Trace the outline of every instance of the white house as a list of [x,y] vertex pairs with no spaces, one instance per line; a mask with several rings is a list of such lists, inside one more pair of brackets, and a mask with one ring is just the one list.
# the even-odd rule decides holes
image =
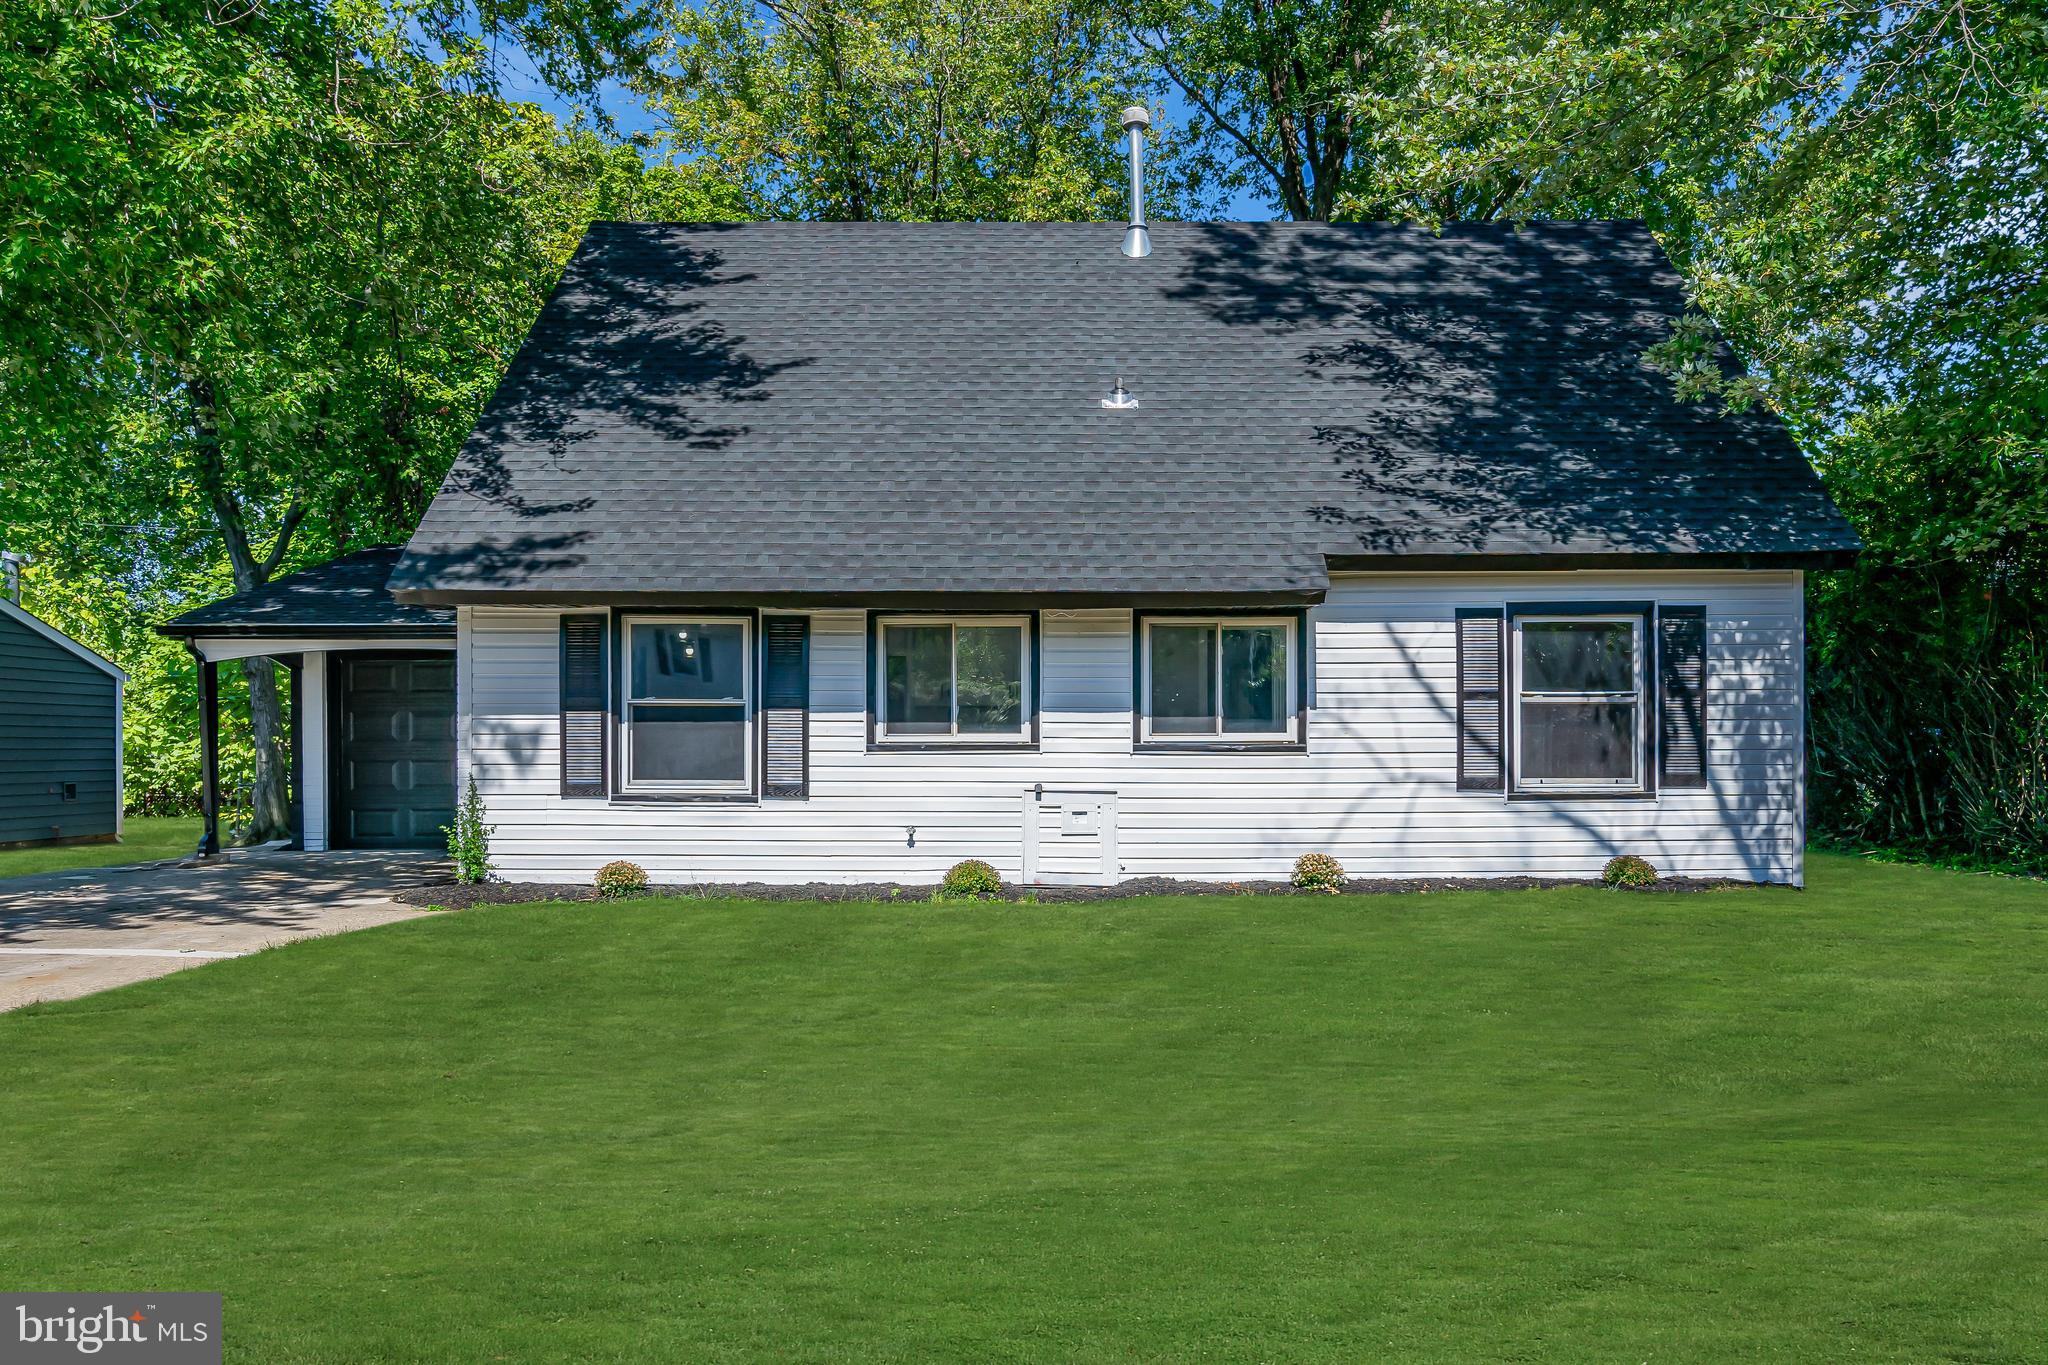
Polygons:
[[1842,563],[1857,543],[1778,421],[1679,401],[1644,357],[1684,308],[1679,278],[1639,223],[1452,228],[1272,223],[1156,225],[1147,257],[1120,254],[1114,224],[601,224],[592,228],[409,545],[361,552],[172,622],[208,662],[262,652],[296,659],[305,846],[435,844],[463,778],[477,780],[507,878],[582,882],[613,857],[639,861],[657,882],[934,880],[971,856],[1022,882],[1275,878],[1313,850],[1364,876],[1592,875],[1615,852],[1640,853],[1667,874],[1799,882],[1802,856],[1803,572]]

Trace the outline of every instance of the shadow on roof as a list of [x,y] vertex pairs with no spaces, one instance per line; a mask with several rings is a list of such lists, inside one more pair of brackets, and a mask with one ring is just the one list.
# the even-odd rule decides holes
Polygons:
[[1682,400],[1646,357],[1685,308],[1678,280],[1645,229],[1633,224],[1550,225],[1519,233],[1494,225],[1453,226],[1441,238],[1393,225],[1367,224],[1278,234],[1218,224],[1194,235],[1177,295],[1219,322],[1300,337],[1302,377],[1330,392],[1331,419],[1313,428],[1325,465],[1322,497],[1301,508],[1333,555],[1532,553],[1570,549],[1620,553],[1765,549],[1781,539],[1785,519],[1840,524],[1812,472],[1775,419]]

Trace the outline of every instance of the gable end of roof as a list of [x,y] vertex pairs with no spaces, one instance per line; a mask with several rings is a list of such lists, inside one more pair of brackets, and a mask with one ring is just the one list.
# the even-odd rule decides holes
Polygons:
[[123,683],[129,679],[127,672],[95,651],[70,637],[7,598],[0,597],[0,617],[12,621],[41,636]]

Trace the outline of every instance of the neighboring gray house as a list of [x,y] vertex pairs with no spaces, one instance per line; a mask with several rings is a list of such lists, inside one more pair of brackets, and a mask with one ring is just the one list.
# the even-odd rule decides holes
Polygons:
[[1643,358],[1685,308],[1681,280],[1640,223],[1457,226],[1439,235],[1389,224],[1156,224],[1149,257],[1120,255],[1116,224],[593,225],[409,546],[356,559],[345,614],[320,575],[174,622],[208,661],[266,652],[301,659],[306,844],[425,842],[463,774],[478,781],[506,877],[583,881],[610,858],[633,858],[658,881],[934,880],[956,860],[982,856],[1020,882],[1283,877],[1298,854],[1322,850],[1362,876],[1591,875],[1615,852],[1642,853],[1666,873],[1799,882],[1803,856],[1803,573],[1847,562],[1857,542],[1775,417],[1680,403]]
[[0,596],[0,848],[37,844],[112,841],[121,835],[123,815],[122,778],[123,670],[7,599]]

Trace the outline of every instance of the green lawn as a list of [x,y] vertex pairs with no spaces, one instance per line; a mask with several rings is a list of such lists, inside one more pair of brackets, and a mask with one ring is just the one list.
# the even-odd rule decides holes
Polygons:
[[0,879],[36,873],[159,861],[193,853],[200,837],[201,819],[193,817],[128,818],[124,823],[124,833],[121,842],[0,850]]
[[703,902],[489,908],[285,947],[89,999],[2,1015],[0,1285],[224,1290],[232,1361],[843,1360],[2042,1360],[2048,1341],[2048,887],[1816,855],[1810,889],[1641,897],[1584,890],[1375,898],[1158,900],[1075,906],[791,905]]

